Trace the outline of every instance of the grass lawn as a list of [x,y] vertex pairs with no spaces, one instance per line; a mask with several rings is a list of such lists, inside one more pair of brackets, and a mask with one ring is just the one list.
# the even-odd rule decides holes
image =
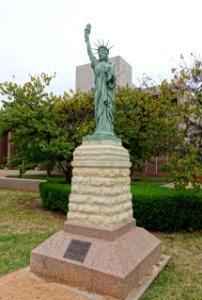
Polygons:
[[159,186],[170,183],[173,181],[172,178],[159,178],[151,177],[153,178],[149,177],[136,177],[132,180],[132,184],[143,185],[148,186],[146,185]]
[[[0,276],[12,271],[29,265],[29,259],[30,251],[48,237],[57,231],[62,230],[66,216],[62,214],[52,212],[46,209],[42,208],[40,198],[35,194],[24,192],[9,191],[5,190],[0,190]],[[202,235],[198,232],[193,233],[169,233],[153,233],[160,238],[163,244],[163,253],[173,256],[170,264],[154,283],[150,289],[142,298],[142,300],[182,300],[202,300]]]
[[66,216],[59,213],[50,212],[46,209],[42,208],[40,198],[35,194],[24,192],[17,192],[4,190],[0,190],[0,275],[29,265],[29,254],[31,250],[55,232],[62,229]]

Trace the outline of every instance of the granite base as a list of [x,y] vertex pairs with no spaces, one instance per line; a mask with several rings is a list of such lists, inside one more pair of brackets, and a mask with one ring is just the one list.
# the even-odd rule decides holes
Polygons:
[[[159,262],[162,254],[161,243],[157,238],[144,229],[139,227],[131,226],[132,222],[123,229],[117,227],[115,231],[116,238],[104,239],[105,234],[99,235],[103,238],[95,238],[91,230],[91,234],[86,236],[73,233],[70,230],[74,224],[69,225],[69,232],[62,231],[55,234],[31,252],[30,270],[36,274],[42,276],[48,276],[72,286],[76,286],[84,289],[105,295],[111,296],[121,300],[125,299],[130,292],[136,287],[146,274],[151,271],[153,266]],[[91,245],[85,258],[84,263],[64,257],[66,250],[73,239],[90,243]],[[122,234],[116,234],[122,231]],[[82,232],[78,230],[77,233]]]

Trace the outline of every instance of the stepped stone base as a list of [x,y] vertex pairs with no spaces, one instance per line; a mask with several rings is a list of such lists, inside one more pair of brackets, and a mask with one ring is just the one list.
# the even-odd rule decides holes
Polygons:
[[98,137],[87,137],[79,147],[75,150],[72,164],[73,168],[72,188],[69,200],[69,210],[63,231],[57,233],[51,237],[31,252],[30,268],[32,272],[44,276],[51,276],[56,280],[60,280],[68,284],[114,297],[123,300],[136,287],[143,278],[161,258],[161,243],[157,238],[142,228],[136,227],[135,220],[131,218],[133,214],[130,187],[130,161],[128,151],[122,147],[119,139],[110,137],[105,139]]
[[[83,227],[72,223],[68,224],[68,221],[65,225],[66,231],[62,231],[55,234],[31,252],[30,271],[42,276],[49,276],[57,280],[65,282],[69,285],[75,286],[96,292],[102,294],[111,296],[121,300],[125,299],[128,294],[136,287],[143,278],[152,268],[156,264],[160,261],[161,255],[161,244],[159,240],[151,234],[142,228],[135,227],[135,221],[131,220],[126,224],[121,226],[107,233],[105,229],[94,229],[94,227],[87,226]],[[84,261],[82,262],[63,257],[72,239],[90,243],[90,247]],[[95,238],[96,232],[100,238]],[[81,235],[83,231],[85,231],[85,236]],[[74,224],[76,233],[74,233]]]

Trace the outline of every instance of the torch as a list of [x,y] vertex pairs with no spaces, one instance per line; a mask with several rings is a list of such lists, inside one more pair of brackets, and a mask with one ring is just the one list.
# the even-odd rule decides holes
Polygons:
[[88,40],[89,35],[91,31],[91,24],[88,23],[85,28],[85,32],[84,30],[85,34],[85,42],[89,41]]

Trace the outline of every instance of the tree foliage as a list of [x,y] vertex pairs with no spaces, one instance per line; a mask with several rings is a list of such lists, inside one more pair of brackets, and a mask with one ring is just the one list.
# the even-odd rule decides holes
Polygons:
[[178,100],[178,105],[176,109],[176,115],[178,119],[178,123],[180,124],[179,128],[181,132],[181,143],[172,149],[171,161],[169,167],[171,172],[175,179],[175,184],[177,188],[185,187],[190,182],[196,187],[200,187],[201,181],[195,181],[196,176],[199,175],[202,163],[202,60],[192,53],[188,64],[182,54],[181,56],[178,68],[172,69],[173,77],[171,84],[164,85],[164,92],[166,89],[167,97],[169,97],[173,93]]
[[[10,131],[13,133],[12,143],[15,150],[9,164],[20,167],[21,173],[32,167],[42,163],[46,170],[49,175],[56,164],[63,170],[68,183],[71,179],[71,162],[73,158],[73,152],[76,147],[81,144],[83,136],[93,134],[95,128],[93,92],[83,93],[79,90],[75,92],[71,91],[60,96],[56,96],[52,93],[48,93],[46,89],[50,84],[54,76],[50,76],[44,73],[37,76],[30,76],[29,81],[23,85],[19,85],[14,82],[5,82],[0,85],[0,93],[8,99],[3,101],[3,107],[0,112],[0,136]],[[129,150],[134,170],[142,167],[151,157],[174,152],[183,140],[185,130],[178,125],[184,120],[176,103],[173,103],[173,99],[178,96],[177,88],[174,90],[164,81],[160,87],[145,88],[149,80],[145,79],[143,87],[134,89],[129,87],[118,87],[116,91],[115,100],[115,134],[121,138],[123,145]],[[183,112],[187,114],[186,110],[190,110],[190,106],[185,106]]]
[[67,183],[71,181],[71,172],[72,170],[71,163],[73,159],[73,153],[74,149],[82,143],[82,137],[89,134],[92,134],[95,126],[94,116],[94,112],[93,93],[83,93],[78,90],[74,92],[70,90],[70,94],[65,92],[63,96],[58,98],[55,104],[56,118],[57,125],[68,139],[68,142],[70,146],[70,150],[68,154],[65,158],[60,157],[59,163],[65,175]]
[[13,134],[13,138],[10,140],[14,147],[14,152],[11,159],[8,163],[13,166],[19,166],[21,173],[30,167],[37,166],[40,162],[46,169],[48,174],[50,174],[56,163],[60,155],[67,156],[68,152],[68,139],[61,133],[61,129],[57,125],[54,104],[57,98],[51,93],[47,93],[45,90],[50,83],[53,77],[43,73],[38,76],[30,76],[30,81],[22,85],[12,82],[5,82],[0,85],[0,93],[8,99],[3,101],[3,107],[0,112],[0,134],[2,135],[10,130]]
[[123,144],[127,149],[129,149],[134,169],[141,168],[144,164],[145,161],[149,161],[153,156],[157,156],[169,153],[176,142],[177,136],[177,132],[175,127],[176,121],[174,117],[174,108],[170,99],[162,96],[159,87],[155,88],[145,89],[144,88],[134,89],[127,87],[118,87],[116,94],[116,98],[115,123],[116,133],[122,138]]
[[[73,151],[82,141],[83,136],[93,133],[95,125],[94,116],[94,102],[92,93],[82,93],[78,90],[75,92],[66,93],[62,96],[57,97],[51,93],[47,93],[45,89],[50,83],[53,77],[43,73],[38,76],[30,76],[30,80],[22,86],[12,82],[5,82],[0,85],[0,90],[2,95],[7,96],[8,99],[3,101],[3,107],[0,112],[0,133],[1,135],[9,131],[13,133],[12,141],[15,151],[11,159],[10,164],[20,167],[21,171],[25,170],[40,163],[44,165],[47,171],[49,175],[57,162],[64,171],[67,181],[70,181],[71,173],[71,164]],[[144,162],[154,156],[164,154],[168,152],[174,140],[174,118],[169,118],[172,114],[172,107],[168,98],[162,98],[159,93],[154,92],[150,93],[142,88],[134,89],[127,87],[118,87],[116,92],[115,103],[115,132],[122,140],[124,145],[130,152],[134,168],[140,167]]]
[[93,95],[90,93],[82,93],[79,91],[66,93],[62,96],[57,97],[52,93],[47,93],[46,90],[54,76],[50,76],[44,73],[38,76],[30,76],[29,81],[22,85],[12,82],[5,82],[0,85],[0,92],[7,99],[3,101],[3,107],[0,112],[0,136],[10,131],[13,135],[11,141],[14,151],[8,165],[18,167],[20,171],[20,175],[28,169],[35,166],[43,164],[49,176],[55,166],[61,167],[64,172],[67,182],[71,181],[71,163],[73,156],[73,150],[82,142],[82,136],[92,132],[94,126]]

